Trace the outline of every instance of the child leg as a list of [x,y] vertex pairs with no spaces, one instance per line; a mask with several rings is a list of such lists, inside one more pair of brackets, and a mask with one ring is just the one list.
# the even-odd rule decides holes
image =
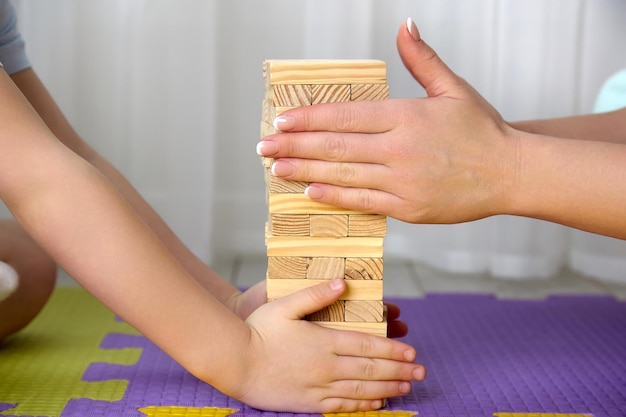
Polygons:
[[[4,262],[3,269],[5,276],[6,298],[0,300],[0,340],[16,332],[26,326],[40,311],[47,301],[55,285],[57,269],[55,264],[48,256],[14,220],[0,219],[0,261]],[[13,291],[9,291],[10,282],[17,278],[17,286]],[[15,276],[11,277],[11,269],[15,272]]]

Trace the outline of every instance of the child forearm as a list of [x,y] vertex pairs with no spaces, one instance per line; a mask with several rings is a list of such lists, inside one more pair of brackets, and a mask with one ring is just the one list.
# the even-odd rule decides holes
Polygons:
[[[246,325],[205,290],[190,276],[105,177],[89,164],[59,142],[4,73],[0,71],[0,141],[3,151],[0,157],[0,196],[15,217],[46,252],[96,297],[188,368],[194,370],[206,348],[228,360],[241,354],[210,335],[220,331],[228,334],[235,340],[246,337]],[[218,375],[221,369],[210,369],[206,372]]]
[[549,119],[545,119],[521,121],[509,123],[514,128],[527,132],[556,137],[610,142],[626,144],[626,108],[610,112],[577,116]]
[[14,82],[49,128],[59,140],[98,169],[114,186],[124,197],[144,221],[153,231],[185,269],[205,288],[220,301],[225,302],[240,292],[235,287],[220,277],[196,256],[187,247],[122,174],[110,163],[84,141],[72,127],[31,67],[10,76]]
[[[58,158],[47,152],[46,167],[28,179],[17,193],[6,193],[8,205],[18,220],[49,254],[82,285],[105,304],[192,372],[202,370],[203,376],[223,374],[225,370],[218,367],[219,363],[228,363],[230,358],[239,356],[233,346],[226,346],[214,334],[228,335],[228,339],[245,342],[245,324],[197,284],[171,255],[167,249],[144,224],[113,188],[90,166],[71,154]],[[221,359],[211,364],[206,360],[207,352]]]

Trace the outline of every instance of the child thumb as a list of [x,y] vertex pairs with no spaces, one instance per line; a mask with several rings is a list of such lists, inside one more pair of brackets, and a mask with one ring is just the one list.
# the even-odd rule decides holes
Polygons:
[[397,47],[401,58],[405,66],[416,80],[420,83],[427,93],[428,97],[433,97],[442,95],[448,92],[452,86],[458,85],[458,78],[447,66],[430,46],[422,40],[417,27],[411,18],[408,18],[406,22],[402,24],[398,32],[397,39]]
[[339,299],[346,289],[346,285],[343,279],[338,278],[306,288],[276,300],[277,303],[281,303],[286,310],[293,314],[295,319],[302,319],[307,315],[318,311],[330,305]]

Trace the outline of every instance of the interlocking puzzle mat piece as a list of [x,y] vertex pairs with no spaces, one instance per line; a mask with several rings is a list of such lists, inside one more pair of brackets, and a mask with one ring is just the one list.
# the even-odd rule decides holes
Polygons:
[[25,416],[59,416],[69,400],[76,398],[88,398],[110,401],[120,400],[126,391],[127,381],[114,379],[94,383],[80,379],[90,364],[101,361],[121,366],[136,363],[140,353],[137,349],[103,350],[97,347],[105,335],[111,332],[136,333],[130,326],[115,320],[115,316],[81,288],[65,288],[55,292],[42,313],[22,332],[0,343],[0,415]]
[[411,417],[416,415],[416,412],[406,411],[401,411],[383,410],[381,411],[353,412],[335,413],[331,413],[323,414],[324,417]]
[[[232,415],[238,411],[233,409],[212,407],[197,408],[183,407],[147,407],[139,409],[148,417],[224,417]],[[332,413],[321,415],[324,417],[411,417],[417,414],[413,412],[401,411],[392,411],[384,410],[382,411]],[[251,413],[257,415],[261,414],[265,415],[267,414],[257,410]],[[287,415],[290,413],[281,413],[281,415]],[[250,413],[245,414],[250,416]]]
[[493,416],[496,417],[594,417],[587,414],[577,414],[547,413],[494,413]]
[[226,417],[238,411],[238,410],[227,408],[209,407],[197,408],[173,406],[174,407],[148,407],[138,409],[148,417]]
[[419,361],[428,368],[428,376],[423,383],[415,384],[412,393],[401,399],[393,399],[389,402],[396,407],[413,410],[426,417],[477,416],[499,416],[590,415],[597,417],[626,416],[626,302],[620,302],[610,297],[578,297],[574,296],[552,297],[543,301],[526,301],[498,300],[491,296],[432,295],[420,300],[396,300],[411,331],[406,341],[417,348]]
[[[414,384],[412,393],[402,398],[390,398],[382,411],[369,413],[338,413],[338,417],[417,415],[421,417],[489,416],[506,417],[614,417],[626,414],[626,304],[607,297],[555,297],[541,301],[512,301],[477,295],[431,295],[421,299],[394,299],[412,332],[405,340],[417,348],[420,362],[427,366],[429,374],[425,382]],[[144,337],[130,334],[109,333],[98,348],[99,340],[83,343],[83,331],[99,327],[102,332],[117,332],[123,326],[108,311],[106,320],[87,319],[74,323],[73,327],[55,326],[64,337],[55,342],[55,329],[35,331],[29,327],[23,339],[15,338],[2,345],[0,352],[0,405],[1,415],[25,415],[56,416],[61,409],[60,417],[162,417],[247,416],[290,416],[296,414],[267,412],[254,409],[223,394],[193,377]],[[81,343],[92,363],[81,377],[73,374],[51,375],[45,362],[86,361],[71,347]],[[24,360],[20,366],[6,359],[18,349],[28,353],[28,344],[36,342],[37,354],[30,356],[43,364],[35,366]],[[66,308],[66,315],[81,316],[70,304],[89,297],[84,294],[73,299],[56,294],[43,316],[54,306]],[[45,320],[52,327],[58,321],[67,322],[68,317],[50,314]],[[85,391],[76,392],[65,388],[71,384]],[[91,301],[87,302],[90,309],[103,308]],[[28,375],[27,384],[14,375]],[[15,412],[28,406],[28,414]],[[114,387],[91,391],[96,386]],[[45,352],[44,344],[55,348]]]
[[[60,417],[119,417],[142,417],[146,416],[163,417],[171,416],[182,417],[205,416],[198,413],[232,413],[227,415],[237,417],[253,415],[270,417],[275,416],[290,416],[290,413],[274,413],[257,410],[221,393],[212,387],[200,381],[186,371],[156,346],[144,338],[131,338],[118,334],[108,335],[103,344],[103,347],[114,349],[130,346],[142,348],[142,356],[135,365],[123,367],[106,364],[95,364],[88,369],[84,376],[85,380],[94,381],[117,379],[124,379],[129,381],[124,398],[117,402],[98,401],[87,399],[71,400]],[[218,416],[225,414],[214,414]]]

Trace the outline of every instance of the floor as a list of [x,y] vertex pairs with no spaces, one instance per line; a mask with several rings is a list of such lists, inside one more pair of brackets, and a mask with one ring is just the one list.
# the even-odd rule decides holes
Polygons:
[[[617,299],[626,301],[626,285],[599,281],[564,269],[559,275],[549,279],[519,280],[498,279],[482,274],[468,275],[447,273],[409,260],[385,258],[384,273],[384,297],[420,297],[432,293],[487,293],[503,299],[541,299],[551,295],[559,294],[614,295]],[[232,261],[217,263],[212,267],[221,275],[240,287],[248,287],[264,278],[266,267],[266,259],[262,254],[236,256]],[[71,278],[61,271],[59,278],[59,285],[77,285]]]

